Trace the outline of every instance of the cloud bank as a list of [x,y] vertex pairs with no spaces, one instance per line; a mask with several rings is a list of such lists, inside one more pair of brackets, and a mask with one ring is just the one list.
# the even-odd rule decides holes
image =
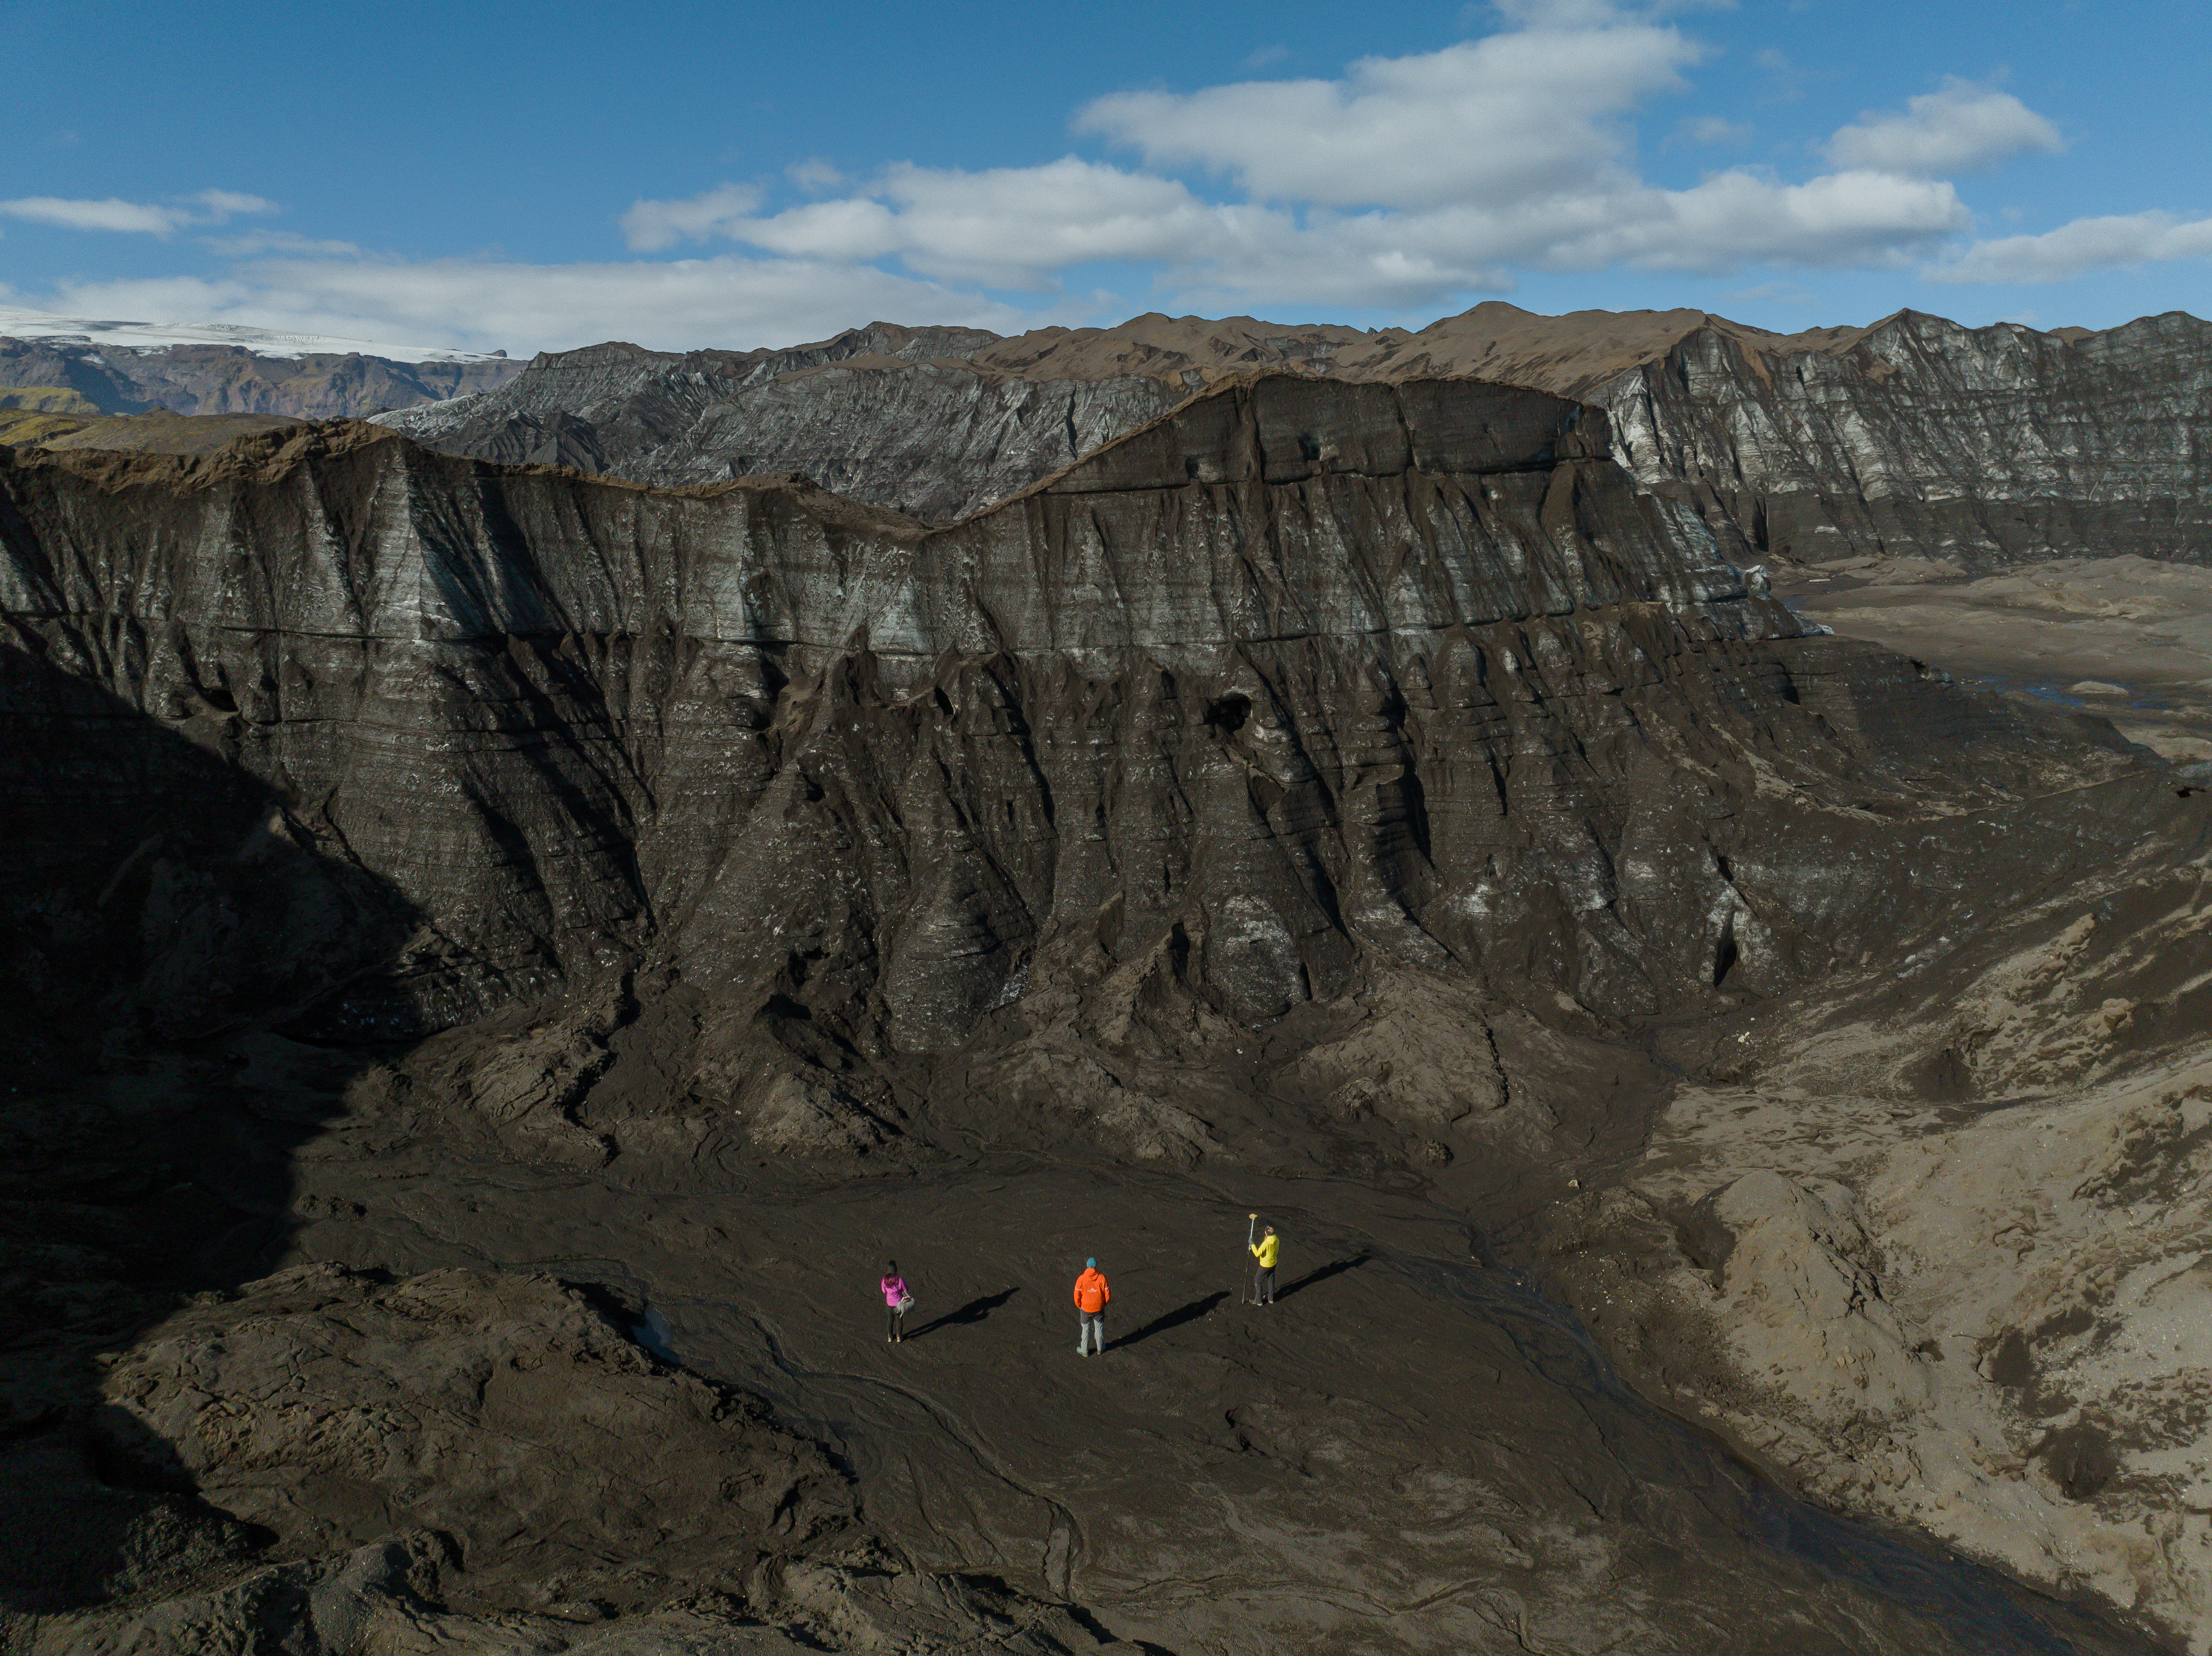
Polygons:
[[2080,218],[2051,232],[1977,242],[1952,261],[1931,267],[1923,273],[1929,279],[1956,283],[2034,284],[2067,281],[2094,270],[2212,256],[2212,218],[2185,221],[2166,212],[2150,211],[2133,215]]
[[114,197],[91,199],[36,197],[0,201],[0,216],[64,228],[127,234],[145,234],[165,238],[189,227],[224,223],[232,216],[275,213],[277,206],[258,197],[212,189],[167,203],[141,203]]
[[[1802,177],[1748,164],[1719,167],[1679,188],[1652,182],[1638,166],[1637,123],[1657,101],[1680,96],[1710,52],[1657,11],[1627,13],[1601,0],[1498,0],[1501,31],[1431,52],[1358,59],[1334,78],[1261,79],[1281,52],[1255,52],[1245,80],[1192,90],[1115,93],[1073,112],[1073,132],[1102,149],[1024,166],[969,168],[893,164],[855,178],[817,159],[764,180],[726,181],[691,196],[637,198],[615,221],[633,258],[569,264],[391,258],[262,226],[200,243],[234,264],[223,276],[70,285],[24,300],[71,312],[239,322],[353,337],[420,339],[476,349],[563,348],[614,337],[659,347],[783,343],[878,316],[1012,330],[1127,308],[1127,297],[1083,290],[1148,276],[1161,304],[1207,309],[1432,312],[1514,289],[1526,276],[1621,270],[1714,277],[1752,270],[1908,270],[1950,283],[2048,283],[2100,269],[2212,254],[2212,222],[2154,212],[2082,220],[2043,234],[1980,240],[1953,176],[2064,149],[2059,129],[2007,90],[1955,77],[1796,149]],[[32,197],[0,203],[0,217],[70,229],[167,237],[276,209],[258,197],[212,190],[162,202]],[[1744,145],[1752,130],[1715,115],[1673,112],[1667,145]]]
[[464,260],[264,259],[241,265],[221,278],[181,277],[63,284],[52,295],[0,293],[0,301],[81,315],[229,323],[368,341],[405,341],[472,349],[562,349],[617,338],[661,349],[758,344],[822,337],[874,317],[1015,331],[1038,325],[1036,315],[981,296],[860,266],[722,257],[666,262],[542,264]]
[[2065,146],[2056,127],[2011,94],[1951,77],[1938,92],[1911,98],[1904,112],[1867,112],[1834,134],[1822,150],[1837,167],[1923,177],[1985,168],[2023,153],[2057,153]]
[[[1835,169],[1795,184],[1745,167],[1716,172],[1687,190],[1655,187],[1634,168],[1632,115],[1653,97],[1681,90],[1703,51],[1673,27],[1590,7],[1429,54],[1357,61],[1337,80],[1252,81],[1180,94],[1146,91],[1101,98],[1076,113],[1075,128],[1141,158],[1136,167],[1069,155],[1042,165],[975,171],[896,166],[841,195],[762,213],[757,192],[727,184],[690,199],[637,202],[623,221],[636,251],[723,238],[778,257],[892,265],[926,279],[1013,292],[1048,293],[1087,264],[1150,264],[1180,301],[1223,305],[1434,307],[1468,294],[1510,292],[1522,272],[1631,269],[1723,275],[1755,264],[1898,267],[1928,255],[1971,227],[1971,216],[1937,164],[1948,155],[1980,163],[2057,140],[2049,124],[2008,94],[1956,82],[1887,116],[1866,116],[1829,142]],[[1237,198],[1212,199],[1193,180],[1226,180]]]

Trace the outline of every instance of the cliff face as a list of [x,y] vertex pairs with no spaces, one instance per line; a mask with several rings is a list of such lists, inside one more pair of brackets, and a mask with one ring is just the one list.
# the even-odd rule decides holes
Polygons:
[[[1768,985],[1912,922],[1909,887],[1838,875],[1832,845],[1885,773],[1956,799],[1998,797],[1936,753],[1869,749],[1864,738],[1901,713],[2017,746],[2033,733],[1886,658],[1811,640],[1723,559],[1686,507],[1639,494],[1607,453],[1603,419],[1560,398],[1465,382],[1354,386],[1274,378],[1225,390],[1140,429],[987,514],[939,532],[796,486],[753,482],[679,494],[439,458],[363,427],[266,437],[202,463],[73,455],[9,468],[6,607],[46,659],[209,740],[292,801],[298,829],[380,873],[431,920],[394,975],[339,1015],[369,1026],[441,1027],[592,974],[593,960],[652,958],[750,1003],[811,1006],[853,1042],[916,1052],[954,1043],[1038,961],[1088,972],[1173,949],[1177,974],[1224,1015],[1249,1022],[1345,990],[1364,952],[1532,982],[1621,1014]],[[1778,796],[1811,801],[1820,844],[1722,844]]]
[[404,361],[360,353],[271,355],[240,346],[210,343],[144,348],[55,339],[0,337],[0,388],[60,388],[76,392],[100,413],[124,414],[162,408],[183,415],[270,415],[314,420],[361,417],[376,411],[488,392],[517,376],[524,365],[500,359]]
[[2212,550],[2212,325],[2176,312],[2101,332],[2040,333],[2014,324],[1973,330],[1911,312],[1811,349],[1704,327],[1598,394],[1620,433],[1622,458],[1645,486],[1690,499],[1731,546],[1812,563],[1881,553],[1951,561],[1975,573],[2050,557],[2127,555],[2203,562]]
[[1382,382],[1471,375],[1594,402],[1611,413],[1625,462],[1644,486],[1692,502],[1733,556],[1820,561],[1881,554],[1951,561],[1977,571],[2046,557],[2124,552],[2199,561],[2212,544],[2212,473],[2203,458],[2212,406],[2212,328],[2178,312],[2100,333],[1999,325],[1978,331],[1910,312],[1869,327],[1780,336],[1691,312],[1541,318],[1491,303],[1414,333],[1143,317],[1115,330],[1049,330],[1005,341],[966,331],[872,327],[792,351],[666,356],[614,346],[543,358],[497,394],[394,416],[386,422],[436,448],[503,460],[543,460],[656,483],[698,482],[750,471],[803,470],[838,491],[939,523],[975,511],[1224,376],[1271,367]]
[[776,352],[660,354],[612,344],[540,357],[501,392],[382,417],[382,422],[437,449],[511,464],[550,463],[663,486],[702,483],[750,474],[801,472],[830,490],[933,522],[949,522],[990,506],[1174,405],[1186,393],[1140,373],[1039,379],[994,373],[966,359],[996,337],[972,331],[899,329],[878,324],[817,346]]
[[[0,459],[0,804],[9,834],[0,946],[21,994],[0,1016],[39,1095],[0,1113],[27,1201],[0,1265],[29,1285],[0,1377],[39,1436],[0,1470],[122,1560],[78,1569],[77,1603],[238,1578],[255,1529],[281,1538],[273,1624],[488,1606],[520,1649],[560,1650],[597,1605],[824,1630],[987,1623],[1109,1640],[1090,1604],[1163,1635],[1253,1650],[1297,1637],[1358,1536],[1388,1589],[1340,1612],[1382,1640],[1469,1648],[1510,1617],[1562,1647],[1698,1646],[1726,1623],[1752,1652],[1834,1622],[1838,1652],[2066,1647],[1989,1581],[1915,1559],[1923,1599],[1894,1591],[1879,1544],[1802,1511],[1635,1403],[1558,1309],[1468,1259],[1486,1234],[1619,1223],[1566,1198],[1635,1155],[1668,1066],[1722,1068],[1723,1020],[1848,971],[1924,958],[2027,892],[2061,889],[2179,810],[2171,779],[2091,721],[2036,719],[1876,650],[1813,636],[1718,551],[1691,503],[1638,490],[1600,411],[1548,393],[1464,380],[1357,383],[1279,374],[1221,384],[949,528],[770,477],[672,490],[434,453],[374,425],[316,425],[186,458],[81,452]],[[1079,1392],[1042,1358],[1014,1259],[1091,1246],[1070,1215],[1127,1241],[1133,1379]],[[1319,1325],[1279,1358],[1260,1325],[1215,1319],[1223,1179],[1275,1180],[1303,1221]],[[926,1383],[894,1369],[876,1317],[837,1313],[890,1236],[921,1238],[940,1261]],[[265,1272],[278,1246],[311,1264],[165,1325],[115,1283],[172,1252],[223,1287]],[[1265,1618],[1213,1588],[1259,1545],[1285,1592]],[[187,1610],[203,1644],[253,1611],[216,1595]],[[826,1190],[810,1178],[890,1162],[930,1174]],[[1109,1472],[1070,1465],[1064,1422],[1080,1413]],[[587,1295],[512,1275],[551,1260],[599,1285]]]

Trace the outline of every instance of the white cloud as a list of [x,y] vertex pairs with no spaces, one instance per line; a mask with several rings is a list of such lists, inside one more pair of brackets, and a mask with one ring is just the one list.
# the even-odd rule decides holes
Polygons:
[[1643,23],[1607,22],[1583,29],[1558,27],[1503,33],[1417,57],[1360,59],[1340,81],[1256,82],[1215,87],[1186,95],[1148,91],[1103,97],[1079,113],[1078,126],[1133,147],[1154,167],[1187,165],[1230,174],[1252,196],[1331,206],[1432,207],[1448,203],[1500,203],[1577,183],[1619,158],[1626,140],[1615,120],[1650,94],[1682,88],[1680,71],[1702,53],[1675,30]]
[[1515,266],[1583,271],[1622,263],[1643,269],[1719,273],[1759,263],[1894,265],[1968,228],[1971,219],[1950,184],[1854,171],[1789,185],[1739,168],[1717,173],[1686,191],[1662,191],[1608,167],[1556,190],[1506,201],[1349,214],[1206,202],[1177,181],[1070,158],[1040,167],[975,173],[893,168],[870,192],[717,226],[720,233],[781,256],[846,264],[894,258],[924,277],[1016,290],[1048,291],[1060,272],[1096,260],[1153,264],[1184,300],[1411,307],[1443,302],[1457,293],[1510,291]]
[[817,192],[838,187],[847,181],[843,173],[830,161],[816,157],[794,164],[786,169],[787,176],[798,186],[811,192]]
[[1922,271],[1925,278],[1947,282],[2039,283],[2062,282],[2097,270],[2212,256],[2212,217],[2185,221],[2166,212],[2154,212],[2078,219],[2048,233],[1978,241],[1954,259]]
[[[1582,25],[1549,6],[1546,26],[1409,58],[1362,60],[1340,82],[1248,82],[1190,94],[1133,94],[1091,105],[1082,121],[1130,140],[1153,161],[1193,161],[1233,173],[1264,200],[1209,201],[1177,178],[1068,156],[1041,166],[971,171],[896,166],[836,197],[751,215],[734,188],[684,203],[640,203],[632,244],[723,236],[784,258],[842,265],[894,261],[926,279],[1018,291],[1050,292],[1068,270],[1098,261],[1151,264],[1182,302],[1420,307],[1472,292],[1510,292],[1516,268],[1582,271],[1618,265],[1716,274],[1763,263],[1894,266],[1967,229],[1971,220],[1949,183],[1855,167],[1791,185],[1739,167],[1676,191],[1650,185],[1626,165],[1627,135],[1614,119],[1646,94],[1680,84],[1679,69],[1698,55],[1675,32],[1590,5]],[[1742,130],[1712,120],[1698,136],[1723,140]]]
[[167,235],[181,226],[193,221],[191,215],[175,209],[133,203],[113,197],[96,200],[36,197],[0,201],[0,215],[27,221],[76,229]]
[[140,203],[113,197],[87,199],[37,197],[0,201],[0,215],[66,228],[166,236],[195,224],[226,222],[233,215],[275,212],[276,205],[259,197],[211,189],[182,199],[185,205]]
[[185,199],[201,204],[208,221],[220,223],[234,215],[258,215],[275,213],[280,210],[275,203],[257,196],[216,190],[206,190]]
[[1710,116],[1683,120],[1668,140],[1669,144],[1685,143],[1704,146],[1741,145],[1754,136],[1754,129],[1748,124],[1733,122],[1723,118]]
[[185,318],[356,338],[524,352],[622,339],[658,349],[746,348],[826,336],[874,318],[1016,330],[1060,318],[1017,311],[988,299],[862,266],[727,257],[678,261],[538,265],[459,259],[423,262],[276,258],[243,266],[222,279],[186,277],[64,285],[51,295],[17,295],[23,304],[68,314]]
[[341,240],[313,238],[283,230],[263,229],[249,231],[239,236],[201,238],[201,244],[222,257],[232,258],[256,258],[273,254],[332,257],[358,256],[362,250],[355,244]]
[[1418,214],[1376,213],[1331,220],[1295,229],[1281,220],[1247,246],[1219,252],[1208,264],[1182,272],[1186,283],[1223,302],[1322,302],[1412,307],[1436,304],[1460,293],[1511,291],[1516,267],[1577,272],[1621,264],[1638,269],[1717,275],[1764,263],[1816,267],[1898,264],[1915,252],[1925,254],[1967,226],[1968,214],[1948,185],[1858,173],[1833,175],[1787,185],[1744,172],[1730,170],[1679,192],[1635,185],[1540,199],[1499,209],[1450,208]]
[[1684,191],[1654,191],[1627,203],[1622,218],[1556,246],[1547,262],[1559,268],[1595,269],[1618,261],[1642,269],[1724,275],[1749,264],[1778,264],[1822,267],[1896,264],[1969,227],[1972,217],[1949,184],[1859,171],[1824,175],[1799,185],[1778,185],[1747,172],[1730,170]]
[[969,172],[905,167],[890,168],[866,194],[806,204],[769,216],[718,226],[721,233],[782,256],[860,262],[894,256],[927,277],[1018,288],[1042,289],[1060,270],[1099,260],[1177,263],[1214,252],[1244,234],[1238,226],[1267,215],[1258,209],[1205,203],[1176,181],[1070,157],[1039,167]]
[[659,251],[686,240],[697,240],[716,234],[726,234],[727,227],[755,211],[760,201],[760,192],[754,188],[726,183],[699,196],[678,200],[638,200],[620,219],[629,246],[636,251]]
[[1925,177],[1990,167],[2011,156],[2029,152],[2056,153],[2064,147],[2057,128],[2015,97],[1987,86],[1951,77],[1938,91],[1910,98],[1904,112],[1869,112],[1833,134],[1822,150],[1836,167]]

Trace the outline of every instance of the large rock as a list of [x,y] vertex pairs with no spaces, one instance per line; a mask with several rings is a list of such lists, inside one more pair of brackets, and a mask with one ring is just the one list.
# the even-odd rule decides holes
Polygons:
[[659,1365],[575,1293],[550,1279],[451,1271],[385,1286],[331,1266],[303,1267],[253,1284],[242,1298],[185,1310],[142,1340],[106,1376],[112,1450],[149,1481],[186,1481],[209,1505],[270,1532],[290,1556],[342,1553],[416,1528],[440,1533],[465,1562],[467,1598],[489,1601],[560,1580],[570,1599],[652,1600],[656,1584],[718,1571],[739,1578],[764,1549],[792,1550],[849,1523],[852,1498],[817,1446],[778,1429],[758,1402]]

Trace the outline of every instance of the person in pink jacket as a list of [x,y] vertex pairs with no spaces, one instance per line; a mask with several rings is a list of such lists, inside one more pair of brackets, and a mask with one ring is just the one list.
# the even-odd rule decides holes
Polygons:
[[913,1296],[900,1274],[895,1260],[887,1260],[885,1272],[879,1283],[887,1309],[887,1343],[899,1344],[902,1339],[903,1317],[913,1303]]

